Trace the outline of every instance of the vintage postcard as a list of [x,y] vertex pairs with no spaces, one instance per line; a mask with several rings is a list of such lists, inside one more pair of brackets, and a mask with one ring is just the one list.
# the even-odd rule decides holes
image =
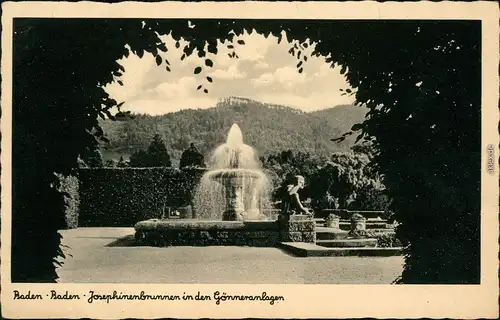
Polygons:
[[499,154],[499,75],[499,8],[495,2],[450,3],[446,2],[381,3],[373,2],[127,2],[112,4],[92,2],[2,2],[1,115],[1,311],[4,318],[457,318],[498,318]]

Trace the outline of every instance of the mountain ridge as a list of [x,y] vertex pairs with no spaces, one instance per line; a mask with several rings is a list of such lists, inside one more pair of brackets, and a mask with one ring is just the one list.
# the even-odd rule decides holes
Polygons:
[[355,138],[349,139],[341,143],[336,143],[329,140],[349,130],[353,124],[363,121],[367,109],[351,105],[342,105],[311,112],[306,112],[282,105],[266,103],[247,98],[237,97],[228,97],[219,100],[215,107],[204,109],[186,109],[167,114],[154,116],[142,114],[136,114],[134,119],[126,121],[99,120],[101,125],[110,143],[102,149],[104,160],[112,159],[116,160],[121,156],[128,158],[130,154],[140,149],[146,149],[155,134],[160,134],[174,162],[178,161],[182,152],[192,142],[206,158],[214,148],[224,142],[228,131],[234,122],[241,128],[245,142],[255,148],[259,155],[263,156],[289,149],[324,156],[336,151],[347,151],[352,145]]

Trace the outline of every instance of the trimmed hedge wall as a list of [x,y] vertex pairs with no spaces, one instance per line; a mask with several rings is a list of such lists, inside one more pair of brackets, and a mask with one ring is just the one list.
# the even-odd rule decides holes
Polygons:
[[79,227],[131,227],[139,221],[159,217],[164,206],[177,207],[190,205],[197,185],[205,171],[201,169],[182,169],[159,167],[151,168],[84,168],[77,170],[80,182],[80,204]]
[[79,195],[79,181],[76,176],[72,175],[65,176],[61,174],[56,174],[59,184],[56,189],[63,194],[65,206],[65,221],[67,229],[73,229],[78,227],[79,211],[80,202]]

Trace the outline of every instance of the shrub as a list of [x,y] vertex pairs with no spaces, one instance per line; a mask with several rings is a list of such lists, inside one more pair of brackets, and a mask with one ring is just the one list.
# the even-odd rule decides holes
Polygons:
[[380,247],[401,247],[402,245],[401,241],[397,238],[395,233],[384,233],[386,234],[381,234],[376,237],[378,241],[377,242],[377,246]]
[[58,183],[57,190],[63,194],[64,200],[66,229],[73,229],[78,227],[79,211],[80,200],[79,193],[79,181],[77,177],[73,175],[66,175],[56,174],[58,179]]
[[402,245],[401,241],[396,236],[395,232],[383,232],[381,233],[368,230],[355,230],[349,232],[349,237],[356,239],[363,239],[370,238],[377,239],[377,247],[389,248],[390,247],[401,247]]
[[195,188],[205,170],[191,169],[180,170],[176,168],[154,167],[152,168],[87,168],[79,170],[80,184],[80,194],[81,200],[79,226],[107,227],[114,226],[132,226],[139,221],[154,218],[159,218],[164,207],[179,207],[192,204]]

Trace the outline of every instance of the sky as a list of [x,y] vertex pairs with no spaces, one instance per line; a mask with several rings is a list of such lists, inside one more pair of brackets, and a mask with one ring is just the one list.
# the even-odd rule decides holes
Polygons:
[[[212,68],[204,67],[201,73],[195,75],[193,71],[196,66],[204,65],[204,60],[198,57],[196,50],[192,55],[181,61],[183,40],[179,49],[175,49],[175,41],[168,35],[162,37],[169,51],[160,55],[169,60],[171,71],[167,71],[164,64],[157,66],[153,55],[145,54],[141,59],[133,54],[118,61],[126,69],[121,78],[123,86],[115,82],[105,87],[109,95],[119,102],[125,102],[121,110],[156,115],[169,113],[185,109],[202,109],[214,107],[221,98],[232,96],[249,98],[264,102],[288,106],[307,112],[314,111],[354,102],[354,96],[342,96],[340,89],[350,88],[344,76],[340,74],[340,67],[331,68],[325,61],[324,57],[310,56],[303,66],[303,72],[299,73],[296,67],[298,60],[287,52],[292,46],[285,34],[281,43],[273,35],[267,38],[254,32],[250,34],[246,33],[233,40],[235,51],[239,58],[229,58],[226,44],[219,43],[217,55],[210,54],[206,55],[215,63]],[[208,90],[208,94],[196,88],[201,84]],[[313,50],[315,44],[311,44],[305,52]],[[214,80],[211,84],[206,79],[207,75]],[[237,40],[244,40],[244,45],[237,44]]]

